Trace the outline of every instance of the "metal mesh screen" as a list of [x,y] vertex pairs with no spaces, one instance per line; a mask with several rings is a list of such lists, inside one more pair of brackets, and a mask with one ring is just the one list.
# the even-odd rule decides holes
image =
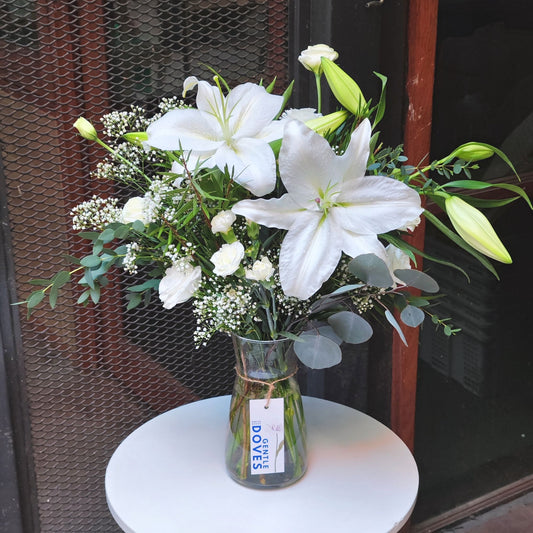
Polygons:
[[[70,229],[69,208],[94,194],[112,193],[112,184],[91,182],[88,171],[97,158],[86,142],[77,139],[71,125],[80,114],[94,121],[106,111],[127,109],[131,103],[151,106],[161,97],[180,94],[182,80],[188,75],[210,78],[204,64],[213,66],[231,83],[277,77],[279,87],[286,86],[288,12],[285,0],[62,0],[17,0],[0,5],[0,126],[1,154],[7,189],[18,297],[22,301],[31,290],[26,281],[36,277],[48,277],[66,265],[60,257],[84,249]],[[126,313],[118,276],[98,308],[78,308],[76,287],[70,288],[55,310],[40,309],[28,321],[21,311],[22,337],[41,532],[118,531],[107,510],[103,485],[105,466],[116,446],[132,429],[159,412],[196,399],[228,393],[232,382],[232,363],[227,338],[219,338],[206,349],[195,350],[191,340],[193,325],[188,306],[162,313],[158,304]]]

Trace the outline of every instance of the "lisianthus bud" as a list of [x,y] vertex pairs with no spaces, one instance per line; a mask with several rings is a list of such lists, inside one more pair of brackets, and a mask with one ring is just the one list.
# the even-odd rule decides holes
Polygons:
[[366,103],[365,99],[357,83],[336,64],[325,57],[321,59],[322,67],[328,83],[338,102],[353,114],[359,116]]
[[460,198],[453,196],[448,196],[445,200],[446,211],[454,227],[459,235],[472,247],[483,254],[491,258],[504,263],[512,263],[512,260],[508,252],[500,240],[487,218],[477,209]]
[[319,44],[310,46],[305,50],[303,50],[297,60],[307,69],[319,75],[322,73],[321,58],[325,57],[334,62],[338,58],[338,54],[334,49],[327,45],[323,44]]
[[472,162],[481,160],[486,159],[494,155],[494,151],[490,147],[486,145],[473,142],[469,142],[460,146],[454,150],[450,156],[450,158],[458,158],[466,160],[464,161]]
[[82,117],[80,117],[75,121],[74,126],[78,131],[83,138],[94,141],[98,139],[98,135],[93,125],[89,121]]
[[251,269],[247,269],[245,272],[245,277],[248,279],[258,281],[266,281],[270,279],[274,273],[274,268],[268,257],[265,256],[260,260],[254,262]]
[[225,244],[216,252],[212,255],[210,259],[214,266],[213,272],[218,275],[224,277],[232,274],[240,267],[240,263],[244,256],[244,247],[238,240],[230,244]]
[[145,210],[146,208],[146,203],[145,198],[141,197],[133,197],[128,200],[124,206],[122,210],[122,214],[121,219],[122,223],[126,224],[134,222],[139,219],[145,226],[149,222],[147,218]]

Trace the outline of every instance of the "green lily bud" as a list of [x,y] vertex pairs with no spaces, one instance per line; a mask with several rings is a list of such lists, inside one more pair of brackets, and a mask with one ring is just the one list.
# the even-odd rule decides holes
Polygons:
[[342,110],[324,116],[315,118],[307,121],[305,123],[308,127],[316,132],[321,135],[324,135],[331,131],[335,130],[343,124],[348,117],[348,111]]
[[93,125],[89,121],[82,117],[80,117],[75,121],[74,126],[78,131],[82,137],[86,139],[95,141],[98,139],[98,135]]
[[130,132],[123,135],[123,138],[127,141],[133,144],[141,147],[143,142],[148,140],[148,136],[146,132]]
[[487,256],[500,262],[509,264],[513,262],[510,255],[500,240],[487,218],[477,209],[460,198],[453,196],[448,196],[445,200],[445,207],[451,222],[459,235],[471,246],[478,251]]
[[489,158],[494,155],[494,151],[490,147],[486,145],[473,142],[469,142],[460,146],[454,150],[450,156],[449,155],[450,159],[455,158],[459,158],[469,162],[473,162]]
[[332,91],[339,103],[356,116],[360,116],[361,110],[365,107],[366,103],[365,99],[357,83],[336,64],[323,56],[321,60],[322,67],[328,83]]

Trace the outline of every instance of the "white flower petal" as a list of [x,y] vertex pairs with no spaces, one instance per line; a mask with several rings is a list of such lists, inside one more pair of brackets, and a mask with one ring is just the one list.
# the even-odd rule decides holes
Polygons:
[[282,242],[279,265],[280,279],[283,290],[286,295],[306,299],[318,291],[324,282],[329,278],[336,267],[341,256],[340,235],[330,223],[328,218],[316,213],[306,211],[302,212],[289,231]]
[[256,196],[263,196],[273,191],[275,187],[276,179],[276,166],[274,153],[268,144],[260,140],[251,138],[241,139],[232,146],[222,145],[213,157],[213,161],[219,169],[223,169],[226,165],[231,171],[233,168],[233,176],[236,182],[240,184]]
[[334,217],[339,225],[357,234],[379,234],[399,228],[420,215],[423,211],[418,193],[406,185],[392,178],[380,176],[366,176],[345,181],[338,199],[342,203],[342,207],[335,207],[330,210],[330,216]]
[[387,256],[385,248],[381,242],[378,239],[376,235],[358,235],[348,231],[349,230],[342,230],[342,249],[345,254],[353,258],[365,254],[372,253],[387,263]]
[[243,200],[236,203],[232,208],[233,212],[257,223],[269,227],[274,227],[282,229],[289,229],[298,216],[304,212],[302,210],[287,193],[280,198],[249,200]]
[[278,95],[269,94],[264,87],[250,83],[245,83],[234,88],[229,94],[226,101],[229,118],[229,126],[234,138],[253,137],[257,136],[266,127],[271,123],[280,110],[283,101],[283,97]]
[[314,204],[320,192],[326,189],[331,182],[336,183],[336,159],[338,159],[325,139],[303,124],[297,121],[289,121],[285,127],[282,145],[280,152],[279,163],[281,178],[288,192],[294,195],[294,200],[302,206],[307,208]]
[[343,155],[338,158],[339,171],[344,178],[355,178],[365,176],[369,154],[369,144],[371,136],[371,125],[368,119],[364,119],[360,125],[352,133],[350,142]]
[[195,109],[173,109],[148,126],[147,131],[148,136],[147,145],[166,150],[191,150],[205,152],[216,150],[222,144],[216,122],[213,118]]

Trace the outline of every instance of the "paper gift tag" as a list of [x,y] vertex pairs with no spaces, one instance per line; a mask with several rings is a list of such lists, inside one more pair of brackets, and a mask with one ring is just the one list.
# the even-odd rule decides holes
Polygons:
[[251,474],[261,474],[280,473],[284,472],[284,398],[272,398],[267,405],[267,399],[249,400],[250,420]]

